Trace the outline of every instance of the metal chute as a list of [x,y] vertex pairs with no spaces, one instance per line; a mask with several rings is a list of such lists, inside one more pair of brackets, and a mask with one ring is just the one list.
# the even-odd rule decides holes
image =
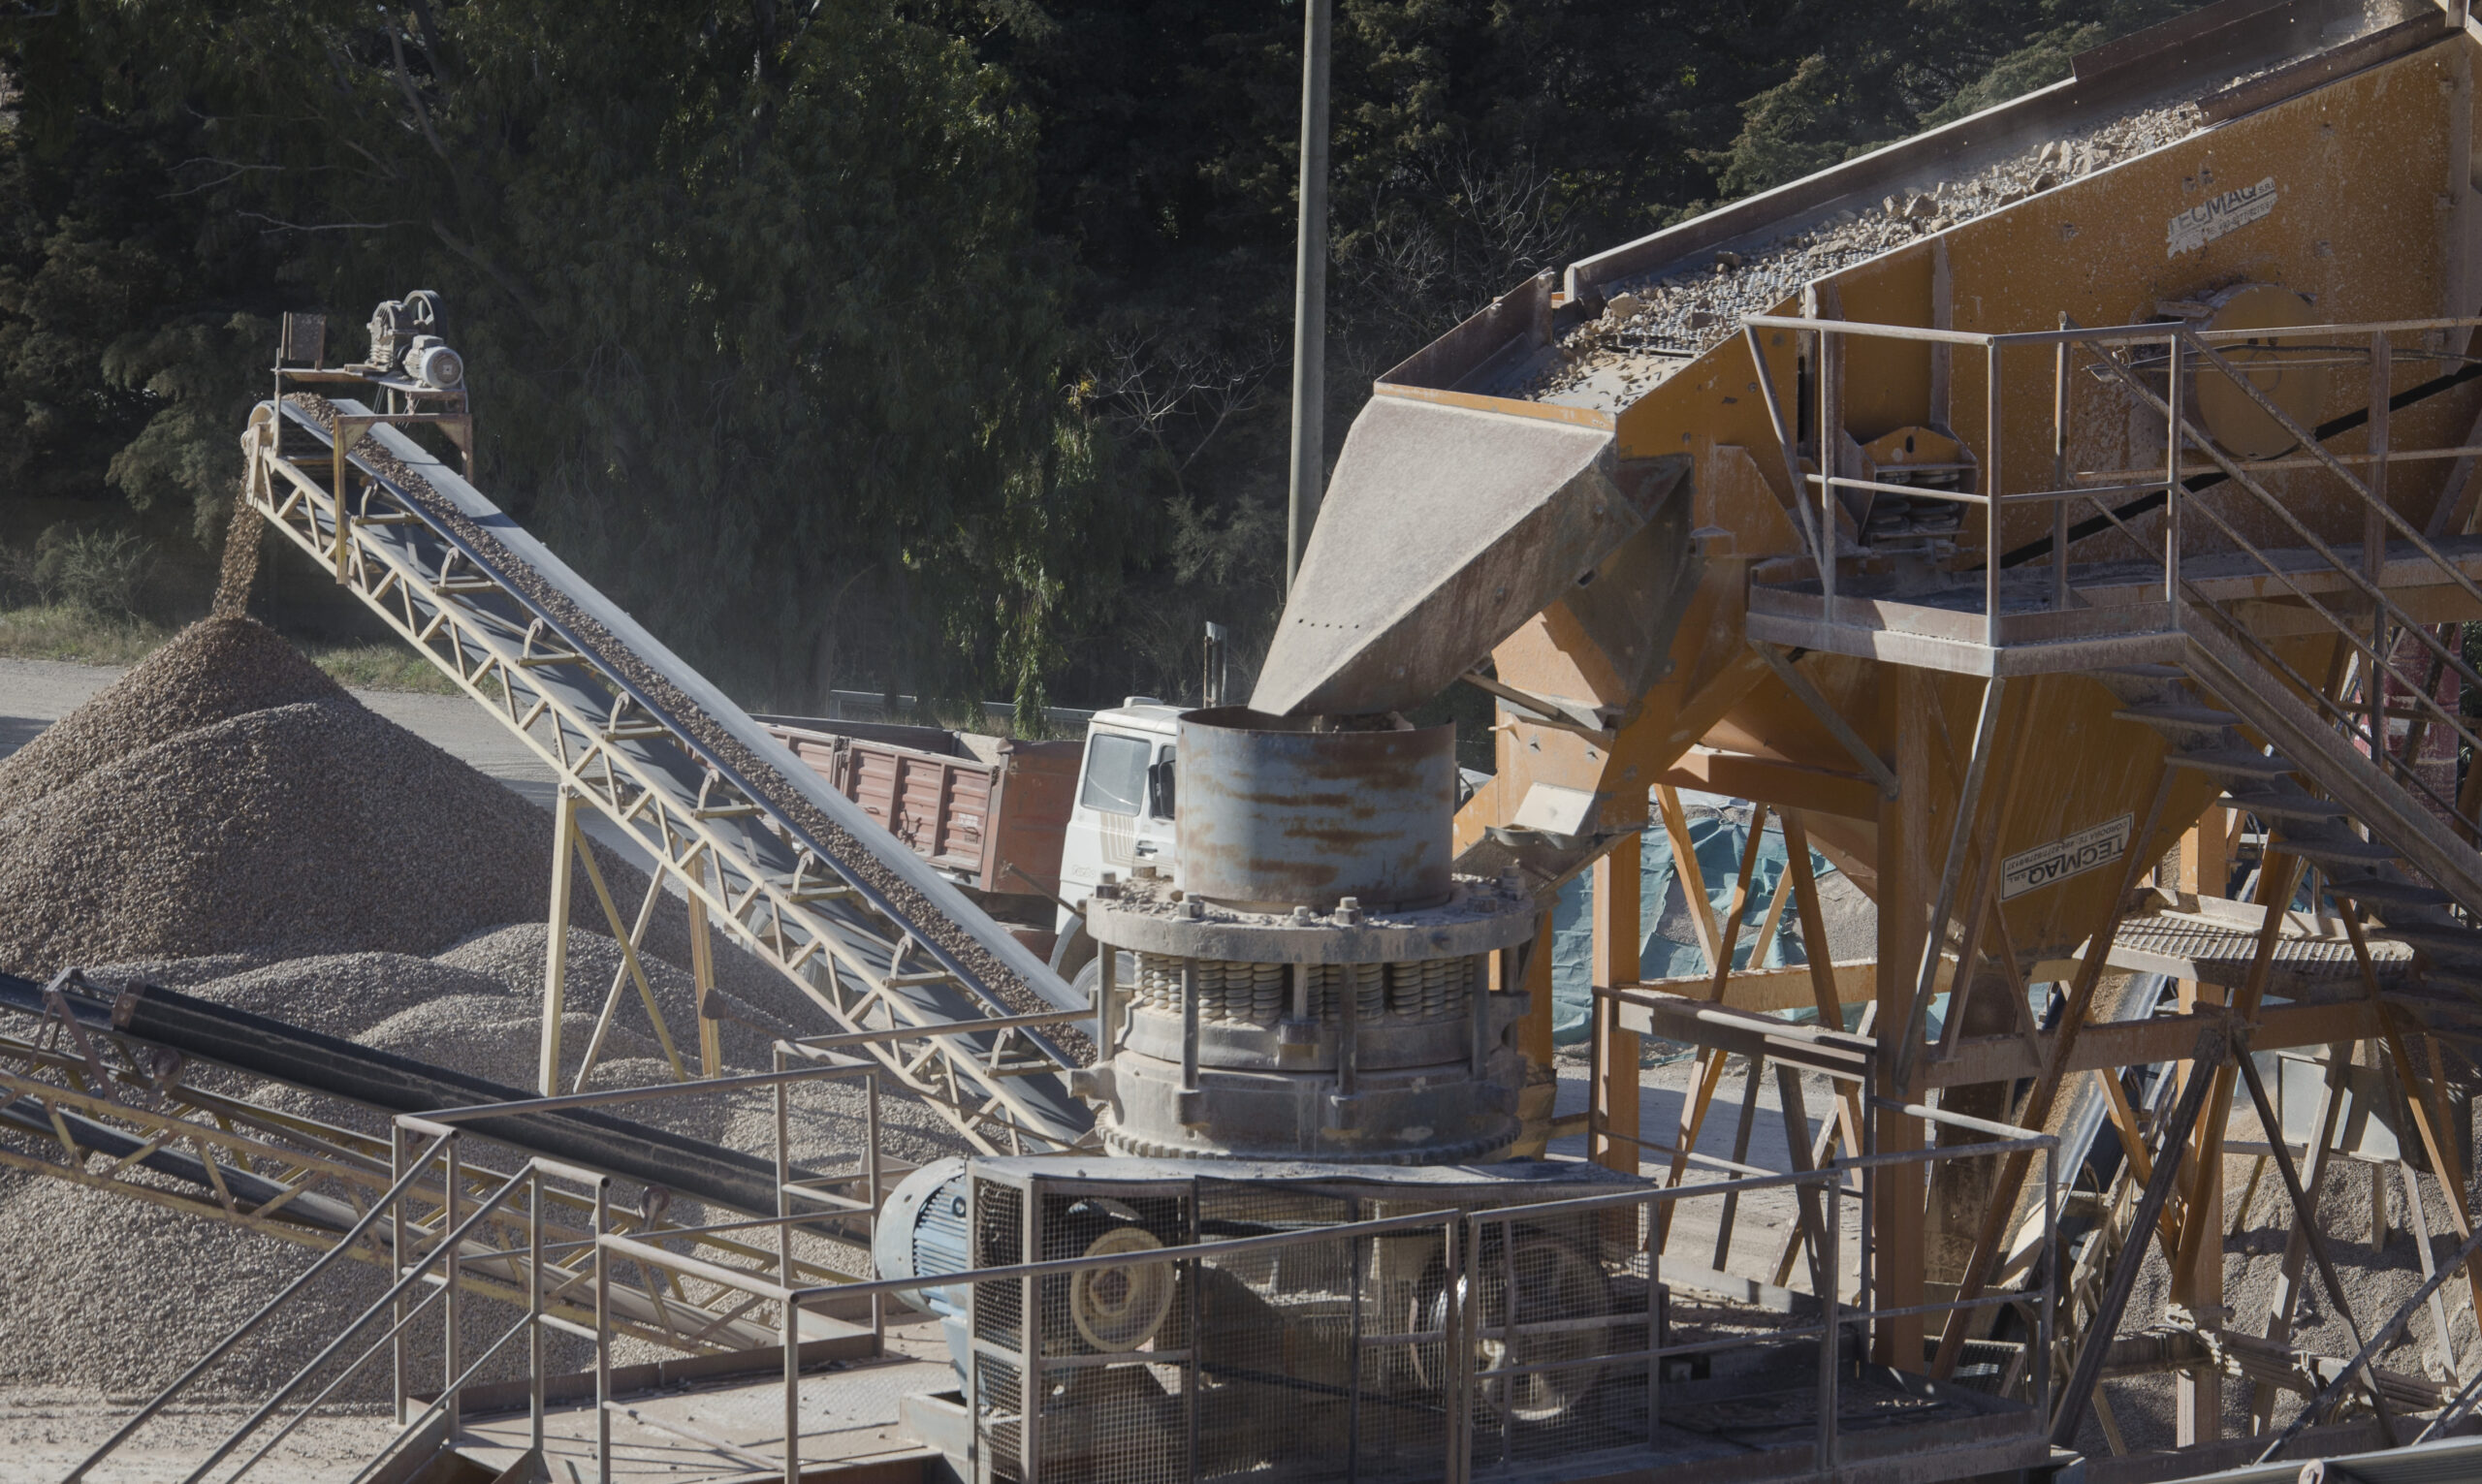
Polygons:
[[1432,699],[1538,612],[1596,580],[1600,564],[1649,522],[1688,470],[1686,458],[1622,459],[1609,427],[1476,410],[1402,396],[1380,395],[1369,402],[1350,433],[1250,706],[1273,714],[1354,714],[1408,709]]

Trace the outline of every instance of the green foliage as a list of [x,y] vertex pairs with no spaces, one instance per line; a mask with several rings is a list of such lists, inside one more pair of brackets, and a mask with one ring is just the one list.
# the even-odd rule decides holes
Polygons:
[[144,619],[102,618],[79,609],[55,605],[0,607],[0,656],[108,666],[129,666],[145,657],[170,637],[170,630]]
[[1790,6],[1787,13],[1809,38],[1792,75],[1748,98],[1741,127],[1727,148],[1698,151],[1698,158],[1715,171],[1715,184],[1727,198],[1764,190],[2065,78],[2075,52],[2195,8],[2197,0],[1907,0],[1902,4],[1822,4]]
[[1704,152],[1702,158],[1716,167],[1716,186],[1728,197],[1763,190],[1841,162],[1857,142],[1880,139],[1891,126],[1883,97],[1831,67],[1823,53],[1803,58],[1790,79],[1754,96],[1744,109],[1744,128],[1729,149]]
[[102,355],[99,369],[107,386],[143,395],[150,414],[136,435],[111,455],[105,476],[135,510],[144,511],[159,503],[189,503],[195,509],[195,531],[202,543],[211,544],[220,537],[238,487],[238,430],[263,391],[259,367],[274,338],[275,324],[262,316],[240,311],[223,317],[209,310],[118,337]]
[[[0,66],[20,91],[0,133],[0,498],[75,497],[104,511],[186,509],[210,546],[237,483],[237,438],[284,309],[327,312],[332,361],[357,356],[369,305],[420,286],[439,291],[477,402],[482,487],[715,679],[754,701],[796,709],[833,686],[1013,699],[1029,721],[1045,702],[1196,692],[1201,622],[1231,625],[1242,692],[1281,603],[1301,7],[1292,0],[67,0],[0,22]],[[1526,275],[2059,76],[2074,49],[2186,8],[2187,0],[1792,0],[1773,8],[1647,0],[1339,0],[1335,41],[1327,446],[1332,458],[1375,376]]]
[[350,688],[445,695],[461,694],[455,682],[429,661],[401,643],[305,647],[312,661],[337,682]]
[[151,546],[133,531],[64,522],[44,530],[23,569],[23,582],[36,603],[59,606],[92,618],[124,620],[138,617],[143,590],[157,557]]
[[[103,113],[131,129],[182,134],[187,156],[156,150],[155,188],[249,229],[286,306],[325,308],[338,357],[360,353],[357,326],[373,301],[423,285],[446,297],[449,335],[472,367],[487,488],[620,600],[727,683],[758,695],[800,692],[863,654],[926,694],[975,687],[999,658],[986,611],[992,591],[1058,582],[1011,541],[1043,522],[1010,519],[1011,504],[1058,507],[1080,494],[1053,477],[1063,343],[1054,265],[1025,227],[1032,120],[958,41],[868,4],[727,10],[683,1],[373,7],[334,0],[84,4],[16,28],[25,57],[39,45],[93,62],[84,94],[29,94],[27,135],[51,140]],[[190,312],[106,339],[88,380],[150,415],[109,458],[108,478],[135,504],[183,496],[210,509],[233,471],[240,401],[208,365],[263,366],[273,336],[262,320]],[[1039,624],[1049,609],[1017,601],[1013,612]]]
[[272,301],[267,262],[246,235],[211,218],[201,199],[178,190],[175,168],[198,142],[195,121],[134,113],[115,101],[65,24],[26,21],[15,33],[9,72],[28,88],[0,133],[0,495],[103,500],[115,490],[140,510],[165,499],[228,500],[238,474],[239,417],[269,352],[262,325],[247,308]]

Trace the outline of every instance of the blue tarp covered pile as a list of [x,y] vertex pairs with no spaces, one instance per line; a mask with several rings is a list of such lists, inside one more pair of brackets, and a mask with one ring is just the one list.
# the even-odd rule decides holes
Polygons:
[[[1579,1045],[1589,1038],[1591,932],[1591,872],[1575,879],[1563,892],[1554,915],[1553,976],[1555,1042]],[[1639,837],[1641,883],[1641,977],[1648,980],[1712,972],[1701,950],[1657,934],[1675,872],[1670,840],[1658,821]],[[1713,815],[1689,821],[1689,837],[1710,898],[1710,910],[1719,921],[1727,910],[1748,837],[1746,822]],[[1787,868],[1786,844],[1779,826],[1770,819],[1762,837],[1734,958],[1736,969],[1748,967],[1764,915]],[[1796,915],[1789,902],[1761,967],[1795,965],[1806,963]],[[1822,880],[1835,868],[1814,850],[1811,868]]]

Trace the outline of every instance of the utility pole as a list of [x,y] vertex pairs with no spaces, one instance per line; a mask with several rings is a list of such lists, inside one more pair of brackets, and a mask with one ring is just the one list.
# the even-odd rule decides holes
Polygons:
[[1323,356],[1325,286],[1327,258],[1328,85],[1332,0],[1304,0],[1305,19],[1302,125],[1299,153],[1298,224],[1291,443],[1286,572],[1288,597],[1307,545],[1323,490]]

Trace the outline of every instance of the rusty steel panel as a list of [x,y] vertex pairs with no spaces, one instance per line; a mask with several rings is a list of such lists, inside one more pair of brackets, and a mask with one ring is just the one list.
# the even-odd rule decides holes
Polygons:
[[1452,726],[1318,733],[1308,720],[1225,708],[1187,713],[1180,720],[1177,765],[1177,853],[1186,893],[1228,905],[1279,911],[1297,906],[1331,907],[1343,897],[1356,897],[1365,907],[1420,907],[1449,897],[1455,769]]
[[1082,740],[1013,742],[1002,744],[1001,763],[992,783],[981,889],[992,892],[1059,894],[1062,854],[1083,751]]
[[[771,721],[768,728],[837,792],[859,805],[869,818],[933,866],[965,877],[969,885],[994,893],[1057,892],[1061,854],[1081,749],[1079,742],[999,742],[994,762],[975,755],[952,733],[934,728],[857,727],[828,731],[829,722],[801,725]],[[893,732],[923,741],[927,746],[908,746],[864,734]]]
[[890,829],[917,853],[942,868],[979,873],[982,863],[983,825],[990,786],[990,770],[982,764],[917,754],[874,752],[862,754],[866,779],[875,771],[886,774],[893,805]]

